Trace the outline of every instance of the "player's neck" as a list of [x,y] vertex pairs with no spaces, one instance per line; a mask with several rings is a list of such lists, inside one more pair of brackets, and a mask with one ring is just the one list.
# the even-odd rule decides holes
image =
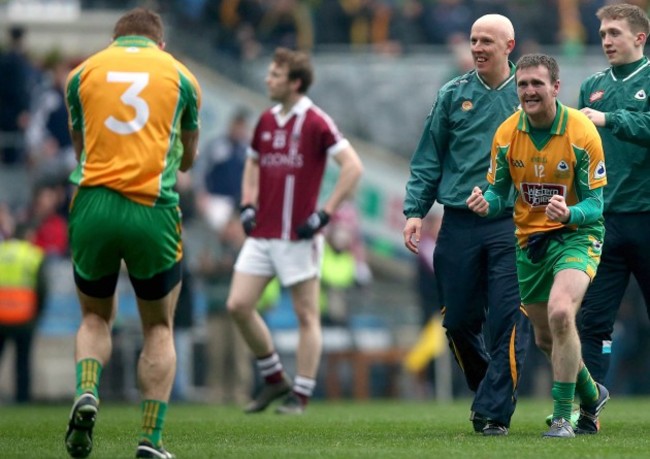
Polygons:
[[537,114],[532,116],[528,114],[528,120],[530,124],[534,129],[541,130],[550,129],[554,122],[556,117],[557,109],[556,105],[554,105],[553,110],[549,112],[545,112]]
[[511,74],[511,70],[509,65],[507,61],[503,65],[493,71],[480,76],[483,80],[490,88],[494,89],[501,85]]
[[631,58],[626,62],[617,65],[613,65],[612,69],[614,73],[617,78],[625,78],[636,70],[641,64],[647,62],[643,55],[639,55]]
[[293,94],[289,96],[288,96],[286,100],[281,101],[281,108],[280,112],[282,115],[286,115],[291,112],[291,111],[297,102],[302,98],[302,94]]

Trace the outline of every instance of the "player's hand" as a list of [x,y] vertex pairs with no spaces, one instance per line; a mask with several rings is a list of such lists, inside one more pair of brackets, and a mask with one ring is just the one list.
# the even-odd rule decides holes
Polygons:
[[549,220],[564,223],[568,222],[570,217],[570,211],[567,205],[563,196],[559,195],[555,195],[551,197],[551,198],[546,208],[546,214]]
[[240,208],[240,220],[245,233],[248,237],[251,234],[256,225],[256,211],[255,207],[249,204],[250,205],[245,205]]
[[600,111],[584,107],[580,111],[584,114],[592,121],[595,126],[600,127],[605,127],[606,121],[605,113]]
[[422,219],[417,217],[408,218],[403,231],[404,242],[407,249],[416,254],[420,253],[419,252],[419,244],[421,235]]
[[299,226],[296,230],[296,233],[299,239],[307,239],[311,238],[322,228],[329,222],[330,218],[329,214],[323,210],[321,210],[311,214],[304,223]]
[[483,217],[487,216],[489,211],[489,204],[485,198],[484,198],[482,190],[478,187],[475,186],[472,191],[469,197],[467,198],[466,203],[469,209],[470,210]]

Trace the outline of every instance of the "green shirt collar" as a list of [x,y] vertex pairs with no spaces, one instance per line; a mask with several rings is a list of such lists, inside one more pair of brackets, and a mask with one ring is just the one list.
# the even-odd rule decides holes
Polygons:
[[[550,135],[563,135],[565,132],[568,119],[568,108],[556,100],[556,115],[554,121],[549,130]],[[529,133],[531,132],[531,126],[527,115],[522,109],[519,121],[517,127],[518,130]]]
[[117,38],[113,41],[112,46],[125,47],[139,47],[143,48],[152,47],[158,47],[158,44],[153,40],[149,38],[144,36],[134,35],[129,35],[127,36],[121,36]]
[[642,58],[634,62],[620,65],[616,66],[612,66],[612,72],[615,78],[619,79],[623,79],[627,77],[636,71],[640,67],[648,62],[647,57],[643,56]]
[[[508,60],[508,63],[510,70],[509,76],[500,84],[494,90],[500,90],[508,84],[514,77],[516,68],[515,64]],[[486,89],[490,90],[492,89],[481,77],[476,71],[476,77],[477,77],[480,82]]]

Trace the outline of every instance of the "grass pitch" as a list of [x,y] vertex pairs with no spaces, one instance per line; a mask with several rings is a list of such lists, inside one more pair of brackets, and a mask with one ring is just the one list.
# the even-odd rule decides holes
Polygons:
[[[578,437],[574,439],[544,439],[540,436],[546,429],[544,419],[552,410],[552,400],[520,400],[508,437],[490,438],[473,433],[468,417],[470,400],[463,400],[443,405],[434,402],[400,401],[341,402],[313,401],[303,417],[277,416],[272,409],[260,414],[246,415],[238,408],[217,406],[172,404],[168,412],[164,436],[165,446],[180,459],[214,458],[261,459],[282,458],[370,458],[374,459],[451,458],[633,458],[648,457],[650,449],[650,398],[615,398],[608,403],[602,415],[603,430],[597,435]],[[63,441],[70,406],[29,405],[0,407],[0,457],[5,459],[22,458],[67,458]],[[139,406],[107,403],[101,406],[94,433],[95,445],[91,458],[134,458],[140,419]]]

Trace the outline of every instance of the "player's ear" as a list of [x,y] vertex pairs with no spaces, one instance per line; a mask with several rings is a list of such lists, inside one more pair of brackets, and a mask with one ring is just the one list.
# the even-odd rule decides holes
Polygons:
[[159,43],[158,41],[158,47],[162,50],[164,50],[166,46],[166,43],[164,41],[160,41]]
[[636,37],[636,41],[640,46],[644,46],[646,42],[647,38],[647,35],[644,33],[638,33]]

